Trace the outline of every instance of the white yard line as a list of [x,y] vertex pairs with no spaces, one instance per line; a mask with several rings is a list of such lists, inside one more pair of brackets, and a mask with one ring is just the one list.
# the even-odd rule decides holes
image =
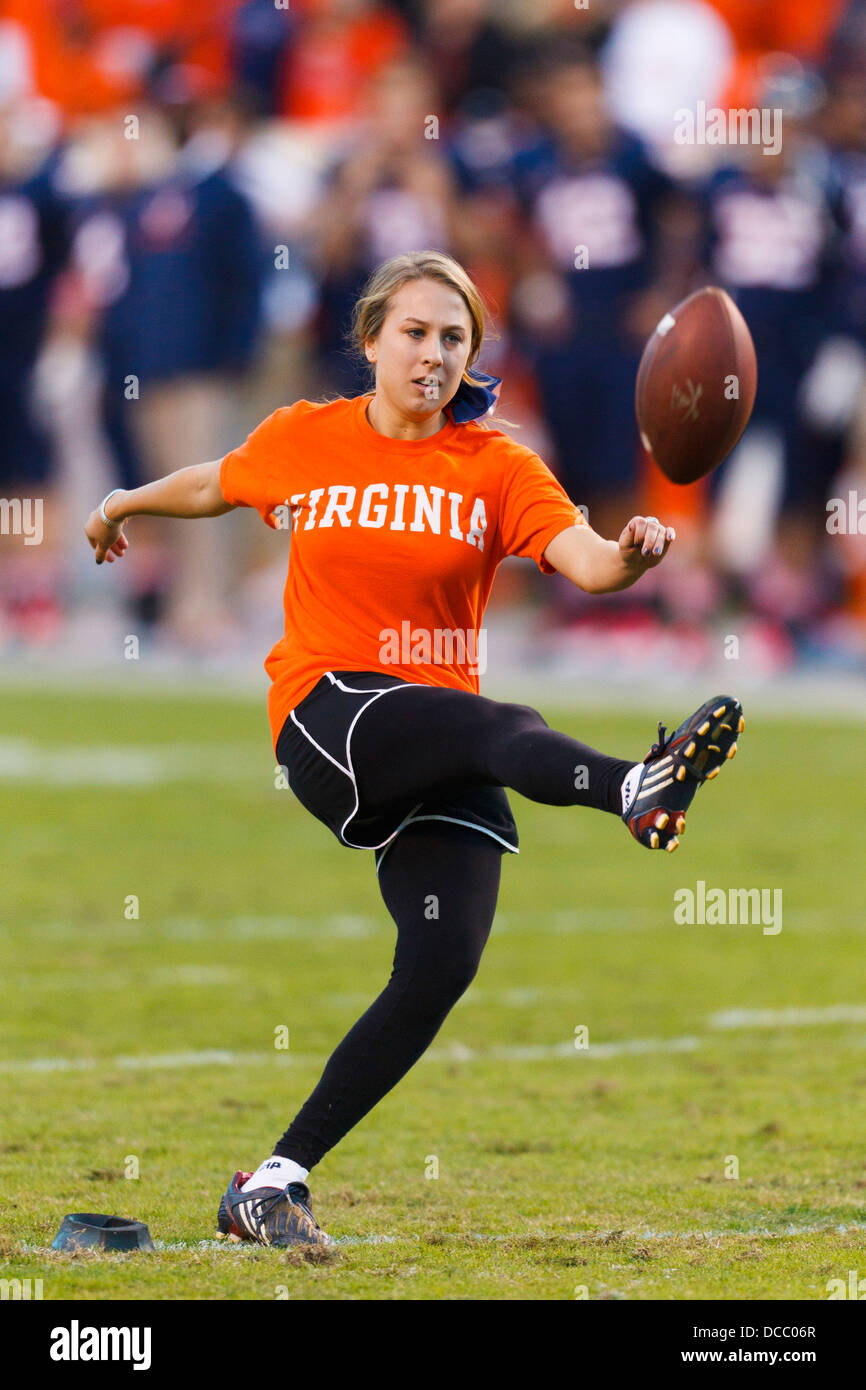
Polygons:
[[95,969],[88,967],[86,971],[22,972],[4,972],[3,981],[5,989],[11,993],[41,989],[68,993],[72,991],[77,996],[84,992],[105,990],[150,987],[162,990],[168,987],[190,987],[238,986],[238,973],[227,966],[188,964],[142,971],[133,969],[125,971]]
[[793,1027],[816,1026],[839,1023],[866,1023],[866,1005],[851,1004],[814,1007],[797,1007],[766,1009],[731,1009],[711,1014],[707,1021],[709,1027],[717,1029],[786,1028]]
[[605,1059],[617,1056],[692,1051],[700,1046],[701,1039],[691,1036],[666,1039],[632,1039],[602,1043],[592,1043],[586,1048],[576,1048],[573,1040],[552,1044],[501,1046],[476,1050],[456,1042],[443,1049],[432,1048],[419,1060],[447,1061],[502,1060],[521,1062],[541,1061],[557,1058],[583,1057],[591,1059]]
[[[473,1242],[482,1243],[512,1242],[519,1245],[522,1240],[543,1241],[553,1244],[567,1242],[585,1247],[607,1246],[614,1252],[626,1241],[712,1241],[755,1238],[778,1239],[827,1234],[842,1235],[866,1230],[866,1222],[840,1222],[832,1220],[802,1225],[788,1223],[776,1230],[762,1225],[743,1228],[674,1230],[661,1231],[648,1228],[584,1231],[536,1231],[528,1230],[497,1233],[483,1232],[437,1232],[436,1244]],[[188,1254],[195,1251],[217,1251],[242,1258],[261,1248],[251,1242],[237,1242],[218,1239],[170,1240],[153,1237],[156,1252]],[[365,1235],[347,1235],[333,1238],[337,1248],[422,1241],[423,1237],[415,1233],[377,1233]],[[58,1255],[50,1247],[19,1239],[18,1244],[26,1253],[43,1257]]]
[[[531,1231],[496,1233],[437,1233],[437,1242],[474,1240],[480,1243],[509,1241],[518,1243],[523,1239],[557,1242],[567,1241],[587,1245],[609,1244],[612,1248],[624,1241],[674,1240],[679,1241],[761,1237],[775,1239],[826,1233],[842,1234],[866,1230],[866,1222],[830,1222],[799,1226],[791,1222],[776,1230],[760,1226],[743,1229],[668,1231],[636,1228],[632,1230],[581,1232],[537,1232]],[[334,1238],[337,1246],[389,1243],[404,1240],[420,1240],[416,1235],[397,1236],[376,1233],[368,1236],[348,1236]],[[212,1242],[217,1246],[223,1242]]]
[[[88,943],[123,940],[218,941],[231,943],[244,940],[275,940],[364,939],[374,936],[386,936],[395,939],[394,925],[384,912],[379,917],[348,913],[327,915],[320,918],[292,916],[288,914],[244,914],[221,920],[193,915],[170,917],[153,921],[142,919],[77,923],[68,919],[30,924],[14,931],[0,926],[0,936],[13,940]],[[596,911],[562,910],[541,914],[497,913],[493,929],[494,934],[537,936],[541,933],[567,935],[616,929],[641,930],[641,925],[635,914],[618,909],[603,908]],[[549,993],[543,986],[533,991],[513,989],[502,993],[512,996]]]
[[[273,1060],[272,1054],[235,1052],[226,1050],[210,1049],[177,1053],[149,1054],[103,1058],[76,1058],[52,1057],[0,1062],[0,1072],[7,1074],[69,1072],[118,1069],[130,1071],[197,1067],[258,1066]],[[290,1054],[284,1052],[283,1057],[288,1059]],[[302,1060],[295,1055],[294,1061]]]
[[[192,916],[170,918],[152,922],[146,918],[126,920],[122,917],[116,922],[83,925],[65,920],[29,925],[21,933],[28,943],[39,941],[95,944],[97,940],[116,942],[167,940],[183,942],[205,941],[234,943],[247,940],[305,940],[336,939],[345,940],[364,939],[375,934],[395,935],[393,923],[356,914],[330,914],[321,918],[293,918],[288,915],[239,916],[220,921]],[[67,976],[67,984],[76,978],[71,969]],[[0,935],[9,939],[11,934],[0,927]]]
[[[300,1054],[289,1051],[257,1052],[237,1052],[230,1050],[209,1049],[199,1051],[96,1058],[76,1058],[54,1057],[0,1061],[0,1073],[9,1074],[121,1069],[130,1071],[209,1066],[224,1067],[259,1066],[290,1063],[324,1066],[328,1054]],[[445,1048],[432,1048],[421,1057],[420,1062],[444,1063],[499,1060],[518,1062],[542,1061],[562,1058],[605,1059],[616,1056],[691,1051],[700,1046],[700,1039],[695,1037],[664,1039],[638,1039],[592,1044],[587,1048],[576,1049],[571,1039],[560,1043],[474,1049],[456,1041]]]
[[[302,1054],[290,1051],[240,1052],[229,1049],[205,1049],[174,1053],[142,1054],[101,1058],[70,1058],[61,1056],[0,1061],[0,1074],[16,1074],[83,1071],[96,1069],[147,1070],[210,1066],[233,1067],[297,1064],[323,1067],[329,1054]],[[614,1057],[693,1052],[709,1041],[709,1035],[685,1035],[671,1038],[640,1038],[595,1042],[578,1049],[571,1038],[554,1044],[530,1044],[476,1049],[456,1041],[444,1047],[429,1049],[419,1060],[428,1063],[486,1061],[529,1062],[571,1058],[600,1061]],[[829,1025],[866,1022],[866,1005],[838,1005],[809,1009],[727,1010],[710,1015],[706,1022],[711,1029],[741,1030]]]
[[[183,743],[156,745],[117,744],[113,743],[64,745],[41,744],[29,738],[0,738],[0,781],[33,783],[52,789],[85,786],[147,787],[170,782],[236,782],[249,779],[249,761],[225,756],[223,749],[216,758],[216,745]],[[260,760],[260,777],[271,776],[272,764],[263,750]]]

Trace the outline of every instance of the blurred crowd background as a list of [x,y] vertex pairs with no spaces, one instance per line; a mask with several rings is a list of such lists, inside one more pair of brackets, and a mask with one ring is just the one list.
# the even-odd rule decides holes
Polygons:
[[[809,660],[862,669],[866,660],[866,501],[860,535],[856,501],[866,497],[866,0],[588,0],[159,0],[0,0],[0,495],[44,498],[42,543],[0,535],[0,651],[76,644],[102,613],[187,653],[221,652],[279,635],[285,547],[250,514],[190,523],[136,517],[122,563],[96,569],[81,527],[102,495],[226,453],[271,411],[298,398],[369,390],[370,378],[346,345],[349,312],[368,273],[385,258],[410,249],[441,248],[465,264],[491,307],[491,332],[479,366],[505,378],[499,411],[549,463],[598,531],[614,537],[634,511],[652,512],[677,525],[680,539],[666,564],[628,593],[594,600],[518,561],[502,566],[493,599],[529,609],[539,630],[582,643],[677,637],[681,657],[699,666],[712,633],[748,634],[755,662],[773,670]],[[711,479],[686,490],[667,485],[642,452],[633,415],[634,378],[642,346],[667,308],[705,282],[724,285],[738,301],[756,340],[760,378],[753,420],[738,450]],[[677,113],[698,106],[782,111],[782,147],[676,139]],[[828,529],[828,502],[845,500],[847,525]]]

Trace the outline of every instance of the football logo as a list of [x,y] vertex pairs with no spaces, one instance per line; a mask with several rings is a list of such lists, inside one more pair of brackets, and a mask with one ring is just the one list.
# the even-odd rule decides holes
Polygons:
[[703,392],[702,383],[695,385],[690,378],[686,378],[686,390],[681,389],[675,382],[672,389],[671,404],[672,411],[683,410],[681,423],[685,423],[691,420],[697,420],[699,415],[697,404]]

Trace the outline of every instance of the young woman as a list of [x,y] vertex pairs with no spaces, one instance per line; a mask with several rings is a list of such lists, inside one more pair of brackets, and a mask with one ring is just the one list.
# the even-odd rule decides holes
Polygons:
[[532,707],[488,700],[479,694],[477,637],[497,566],[506,555],[530,556],[546,574],[558,570],[583,589],[597,594],[625,588],[662,560],[675,535],[654,517],[633,516],[615,542],[596,535],[538,455],[482,420],[493,410],[500,379],[471,371],[484,337],[484,302],[462,267],[443,253],[427,252],[398,256],[375,271],[354,310],[354,341],[375,369],[375,392],[323,403],[299,402],[275,412],[223,460],[193,466],[131,491],[110,493],[84,528],[99,564],[122,557],[128,545],[124,520],[144,513],[185,518],[220,515],[237,506],[254,506],[272,529],[291,528],[291,551],[285,595],[285,634],[268,656],[269,715],[276,756],[300,802],[350,848],[373,850],[382,897],[398,928],[393,971],[385,988],[335,1050],[312,1094],[257,1171],[235,1173],[219,1207],[220,1232],[270,1245],[331,1243],[312,1215],[308,1172],[413,1067],[475,975],[494,917],[503,851],[518,852],[518,838],[505,787],[547,805],[585,805],[620,815],[639,844],[674,851],[694,792],[734,753],[743,722],[740,703],[725,695],[708,701],[665,740],[664,729],[642,763],[608,756],[551,728]]

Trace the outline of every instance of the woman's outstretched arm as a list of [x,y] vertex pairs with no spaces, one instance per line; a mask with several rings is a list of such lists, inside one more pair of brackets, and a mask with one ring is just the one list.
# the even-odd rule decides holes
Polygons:
[[225,501],[219,485],[220,459],[184,468],[135,489],[117,491],[107,500],[104,511],[111,524],[104,523],[97,508],[91,513],[85,526],[85,533],[94,551],[97,565],[121,557],[128,547],[129,541],[122,529],[127,519],[135,515],[150,515],[183,518],[216,517],[234,509],[233,505]]
[[648,569],[660,564],[675,537],[675,531],[654,517],[635,516],[629,521],[617,541],[605,540],[587,525],[569,527],[559,533],[545,549],[544,556],[550,564],[578,587],[589,593],[604,593],[617,591],[629,587]]

